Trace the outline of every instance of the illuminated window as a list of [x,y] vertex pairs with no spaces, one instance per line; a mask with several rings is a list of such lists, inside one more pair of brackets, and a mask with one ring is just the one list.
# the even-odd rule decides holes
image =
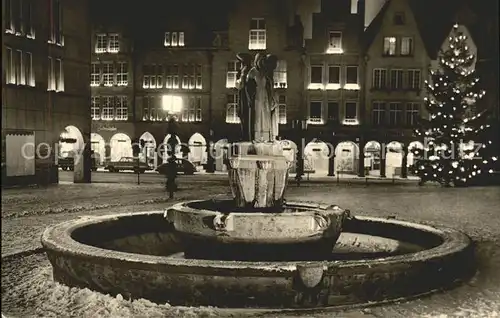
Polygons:
[[346,79],[344,87],[344,89],[359,89],[358,80],[358,66],[347,66],[346,69]]
[[274,72],[274,87],[277,88],[286,88],[287,86],[287,64],[285,60],[282,60],[278,61],[277,66]]
[[390,56],[394,56],[396,53],[396,37],[384,37],[383,50],[384,55]]
[[390,72],[390,88],[393,89],[402,89],[403,87],[403,70],[396,69],[392,69]]
[[408,88],[412,90],[419,90],[421,85],[421,74],[420,70],[416,69],[411,69],[413,70],[408,70]]
[[286,100],[286,96],[284,95],[279,95],[277,99],[278,105],[278,123],[281,124],[286,124],[287,122]]
[[249,50],[266,50],[266,24],[264,18],[253,18],[251,20],[249,34]]
[[104,120],[113,120],[114,118],[114,109],[112,101],[113,97],[109,96],[105,96],[103,97],[102,98],[102,112],[101,119]]
[[6,50],[6,65],[5,69],[6,75],[6,83],[9,84],[14,84],[16,83],[15,78],[15,73],[14,64],[13,53],[11,48],[7,47]]
[[412,126],[413,126],[417,125],[420,114],[420,103],[411,102],[406,104],[406,124]]
[[323,104],[321,101],[311,101],[309,105],[309,115],[308,122],[311,124],[323,124],[322,108]]
[[13,50],[12,48],[6,47],[6,60],[5,69],[6,83],[9,84],[25,85],[35,87],[35,78],[34,74],[32,57],[32,53],[28,52],[24,52],[20,50]]
[[63,61],[60,59],[56,59],[55,62],[55,85],[56,85],[55,89],[57,92],[61,92],[64,91],[64,72]]
[[103,85],[106,86],[113,86],[114,82],[114,77],[113,62],[103,62],[102,65],[102,69]]
[[163,81],[163,77],[164,69],[163,65],[151,64],[153,65],[144,65],[143,68],[143,88],[148,88],[152,89],[157,88],[163,88],[164,84]]
[[202,65],[196,65],[196,89],[202,89]]
[[91,67],[91,86],[99,86],[100,84],[100,67],[99,63],[95,62],[92,62]]
[[100,102],[100,98],[95,96],[94,96],[92,97],[91,98],[91,116],[93,120],[99,120],[101,117]]
[[164,111],[168,114],[181,114],[184,105],[182,96],[168,95],[164,95],[163,94],[161,103],[163,111]]
[[61,0],[53,0],[49,2],[51,4],[49,8],[50,12],[49,11],[50,23],[50,29],[48,42],[52,44],[56,44],[62,46],[64,45],[64,39],[62,29],[63,22],[62,24],[63,15],[62,12]]
[[237,74],[241,66],[240,62],[236,61],[232,61],[228,63],[226,81],[226,87],[229,88],[235,88],[236,86]]
[[127,86],[128,84],[128,63],[126,62],[119,62],[117,65],[117,85],[120,86]]
[[181,121],[186,122],[201,122],[202,118],[201,101],[201,97],[199,96],[192,96],[188,98],[188,105],[182,109]]
[[372,107],[372,121],[374,125],[384,125],[385,123],[386,103],[384,102],[376,101],[378,102],[373,102]]
[[55,83],[54,76],[55,78],[54,71],[54,62],[52,58],[53,57],[48,57],[48,68],[47,72],[48,76],[47,83],[47,90],[50,91],[54,91],[55,89]]
[[143,99],[143,120],[146,121],[162,121],[166,119],[166,114],[161,107],[161,97],[155,96],[145,96]]
[[107,41],[106,38],[106,34],[97,34],[96,36],[95,49],[95,53],[102,53],[106,52]]
[[227,102],[226,119],[226,123],[236,124],[240,123],[240,119],[238,115],[238,107],[239,99],[237,94],[229,94],[231,95],[227,95]]
[[116,104],[115,105],[115,120],[127,120],[128,118],[128,101],[127,96],[117,96],[115,99]]
[[108,37],[107,52],[112,53],[118,53],[120,48],[119,35],[117,34],[109,34]]
[[402,106],[400,102],[392,102],[390,103],[389,104],[389,124],[393,126],[402,124]]
[[183,68],[184,73],[183,75],[182,88],[185,89],[194,89],[196,84],[196,73],[197,69],[196,65],[192,64],[185,64]]
[[386,87],[387,79],[387,69],[374,69],[373,71],[372,88],[377,89],[381,89]]
[[24,68],[26,81],[26,85],[34,87],[35,85],[35,78],[34,74],[32,57],[32,53],[28,52],[25,52],[25,58],[23,59],[24,63]]
[[185,45],[184,40],[184,32],[165,32],[164,41],[164,46],[169,47],[182,47]]
[[329,34],[329,42],[328,46],[327,53],[341,53],[343,52],[342,45],[342,32],[336,31],[330,31]]
[[401,55],[404,56],[411,56],[413,53],[413,38],[411,37],[402,37],[401,42]]

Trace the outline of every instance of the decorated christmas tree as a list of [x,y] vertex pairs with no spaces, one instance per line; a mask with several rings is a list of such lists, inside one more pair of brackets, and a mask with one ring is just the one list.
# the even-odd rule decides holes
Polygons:
[[478,176],[493,172],[491,168],[493,163],[497,158],[488,155],[487,147],[492,143],[488,138],[489,125],[486,112],[476,112],[476,102],[484,96],[485,92],[478,88],[479,79],[475,75],[474,64],[475,58],[467,44],[467,36],[461,33],[455,24],[448,40],[448,47],[440,52],[438,59],[439,64],[437,69],[431,71],[430,78],[426,83],[427,89],[427,97],[423,99],[430,118],[420,120],[419,128],[415,132],[416,136],[421,139],[425,149],[414,148],[411,150],[416,159],[411,169],[413,173],[421,178],[421,184],[427,181],[435,181],[444,186],[463,186],[469,184],[471,180]]

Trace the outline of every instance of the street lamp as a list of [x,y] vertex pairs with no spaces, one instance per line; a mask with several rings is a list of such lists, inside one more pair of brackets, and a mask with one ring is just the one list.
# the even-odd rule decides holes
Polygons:
[[183,106],[183,102],[182,97],[173,95],[162,95],[162,106],[163,110],[167,113],[168,121],[168,133],[170,134],[170,138],[167,141],[167,152],[168,160],[167,158],[166,179],[166,188],[169,193],[169,198],[173,200],[173,194],[177,187],[175,181],[177,173],[177,169],[175,151],[178,145],[177,136],[176,118],[182,111]]

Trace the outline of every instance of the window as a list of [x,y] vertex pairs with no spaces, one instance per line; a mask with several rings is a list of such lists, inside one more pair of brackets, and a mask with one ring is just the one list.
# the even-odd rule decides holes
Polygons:
[[411,37],[402,37],[401,42],[401,55],[404,56],[411,56],[413,53],[413,38]]
[[91,99],[91,116],[92,120],[99,120],[101,117],[100,102],[100,98],[95,96],[92,96]]
[[195,89],[197,74],[197,65],[193,64],[187,64],[189,65],[184,65],[184,73],[182,87],[184,89]]
[[328,69],[328,86],[331,88],[336,89],[340,88],[340,66],[329,66]]
[[8,47],[6,49],[6,65],[5,69],[6,75],[6,83],[9,84],[14,84],[16,83],[15,76],[14,62],[12,49]]
[[96,36],[95,53],[102,53],[106,52],[106,45],[107,47],[106,38],[106,34],[97,34]]
[[287,122],[286,100],[286,96],[284,95],[279,95],[278,98],[278,123],[281,124],[286,124]]
[[420,103],[411,102],[406,105],[406,124],[412,126],[413,126],[417,125],[419,117],[420,111]]
[[169,47],[182,47],[185,45],[184,40],[184,32],[165,32],[164,41],[164,46]]
[[34,39],[35,37],[35,33],[33,28],[32,17],[32,0],[23,0],[21,3],[23,13],[22,14],[22,20],[21,24],[23,29],[22,32],[28,38]]
[[251,20],[249,34],[249,50],[266,50],[266,24],[264,18],[253,18]]
[[34,87],[35,85],[35,78],[33,68],[32,53],[28,52],[25,52],[25,56],[23,60],[24,62],[24,68],[26,81],[26,85]]
[[126,62],[118,62],[117,67],[117,85],[120,86],[127,86],[128,84],[128,63]]
[[203,85],[202,84],[202,65],[196,65],[196,81],[195,88],[198,89],[202,89]]
[[227,73],[226,82],[226,87],[229,88],[234,88],[236,87],[237,73],[241,66],[240,67],[240,62],[236,61],[232,61],[228,63]]
[[285,60],[279,60],[277,64],[277,66],[274,72],[274,87],[277,88],[286,88],[287,86],[287,64]]
[[401,103],[397,102],[392,102],[390,103],[389,104],[389,124],[393,126],[400,125],[402,122],[402,108]]
[[163,86],[163,66],[161,65],[151,64],[153,65],[144,65],[143,68],[143,88],[162,88]]
[[344,86],[345,89],[359,89],[358,82],[358,67],[356,66],[347,66],[346,69],[346,82]]
[[161,107],[160,97],[156,96],[145,96],[143,99],[143,120],[146,121],[158,121],[165,120],[166,118],[165,113],[164,113],[162,108]]
[[4,12],[4,28],[6,33],[14,34],[15,32],[14,26],[13,7],[16,4],[17,0],[5,0],[5,4],[3,12]]
[[179,88],[179,70],[178,65],[170,65],[166,67],[166,88],[175,89]]
[[415,70],[408,70],[408,88],[412,90],[420,90],[420,79],[421,75],[420,70],[413,69]]
[[95,62],[92,62],[91,67],[91,86],[99,86],[100,84],[100,67],[99,63]]
[[385,102],[373,102],[372,112],[373,116],[372,120],[374,125],[384,125],[385,123],[385,118],[386,106]]
[[396,12],[393,17],[393,23],[396,25],[404,25],[405,23],[405,16],[404,12]]
[[381,89],[386,87],[387,79],[387,70],[385,69],[374,69],[373,72],[373,78],[372,87],[375,89]]
[[403,70],[395,69],[394,69],[390,71],[390,88],[393,89],[402,89],[403,87]]
[[117,34],[109,34],[108,37],[108,45],[107,52],[112,53],[118,53],[120,48],[119,37],[119,35]]
[[55,81],[54,66],[54,62],[52,58],[53,57],[48,57],[48,75],[47,90],[50,91],[54,91],[55,89]]
[[353,120],[357,119],[357,103],[355,102],[346,102],[345,105],[345,119],[348,120]]
[[50,10],[49,14],[50,18],[50,30],[48,42],[52,44],[56,44],[62,46],[64,45],[64,41],[62,29],[62,20],[63,16],[62,12],[61,0],[51,0]]
[[237,94],[231,94],[227,96],[228,101],[227,101],[226,122],[227,123],[237,124],[240,123],[240,119],[238,115],[238,105],[239,101],[238,96]]
[[114,108],[112,102],[112,97],[110,96],[105,96],[103,97],[102,98],[102,114],[101,119],[104,120],[112,120],[114,117]]
[[116,101],[115,110],[115,120],[128,120],[128,100],[127,96],[117,96],[115,100]]
[[336,101],[329,101],[328,104],[327,115],[328,121],[334,122],[338,122],[339,116],[339,103]]
[[6,33],[13,34],[20,36],[25,36],[29,38],[34,38],[34,31],[32,25],[32,0],[5,0],[5,4],[4,11],[5,17],[4,21],[5,23],[4,27]]
[[60,59],[56,59],[55,62],[55,85],[56,85],[55,89],[57,92],[61,92],[64,91],[64,74],[63,61]]
[[181,121],[186,122],[201,122],[202,118],[201,100],[201,96],[192,96],[188,98],[188,103],[187,107],[184,107],[182,111],[181,117]]
[[103,62],[102,67],[103,81],[103,85],[106,86],[113,86],[114,82],[114,78],[113,63],[111,62]]
[[308,121],[312,124],[323,124],[322,109],[322,102],[320,101],[312,101],[310,102],[309,111],[309,119]]
[[312,67],[311,65],[310,82],[312,84],[323,84],[323,66],[319,65],[313,65]]
[[24,71],[23,52],[20,50],[16,50],[15,61],[16,79],[16,83],[19,85],[25,85],[25,75]]
[[396,37],[384,37],[384,41],[383,54],[389,56],[394,56],[396,53]]
[[342,33],[337,31],[330,31],[329,34],[329,42],[328,46],[327,53],[341,53],[343,52],[342,47]]

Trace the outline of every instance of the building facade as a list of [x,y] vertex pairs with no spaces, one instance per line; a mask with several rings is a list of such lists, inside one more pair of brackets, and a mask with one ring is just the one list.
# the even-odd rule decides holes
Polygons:
[[[418,14],[414,0],[392,0],[369,7],[361,0],[315,1],[253,1],[229,2],[217,9],[219,16],[213,17],[210,25],[190,10],[179,9],[171,17],[157,7],[148,9],[158,13],[150,19],[156,22],[141,26],[141,31],[127,37],[124,30],[110,25],[95,30],[93,36],[92,80],[93,150],[101,154],[103,164],[132,154],[131,143],[142,139],[146,142],[141,157],[152,164],[161,162],[165,157],[158,148],[168,140],[168,119],[174,115],[177,120],[179,141],[185,145],[178,153],[199,165],[207,164],[220,170],[224,169],[220,154],[225,144],[238,139],[241,131],[237,114],[238,97],[235,83],[239,65],[235,57],[238,52],[256,53],[263,52],[275,54],[279,61],[275,74],[275,100],[279,105],[280,137],[284,143],[286,155],[295,160],[295,148],[303,149],[307,170],[332,176],[338,173],[392,177],[407,177],[407,166],[413,162],[408,148],[421,145],[411,136],[418,118],[425,115],[423,103],[424,85],[434,55],[429,48],[437,40],[423,33],[424,18]],[[301,136],[294,125],[299,120],[307,121],[307,131]],[[207,17],[212,10],[207,7],[201,10]],[[443,33],[437,41],[443,42],[447,34]],[[109,39],[118,40],[119,44],[110,44]]]
[[2,0],[2,137],[2,185],[10,185],[34,183],[51,183],[58,182],[57,162],[61,154],[78,153],[79,159],[75,161],[75,182],[90,182],[90,150],[84,146],[90,142],[91,122],[88,112],[90,97],[89,77],[90,45],[90,30],[88,1],[74,0],[56,0],[46,1],[24,0]]

